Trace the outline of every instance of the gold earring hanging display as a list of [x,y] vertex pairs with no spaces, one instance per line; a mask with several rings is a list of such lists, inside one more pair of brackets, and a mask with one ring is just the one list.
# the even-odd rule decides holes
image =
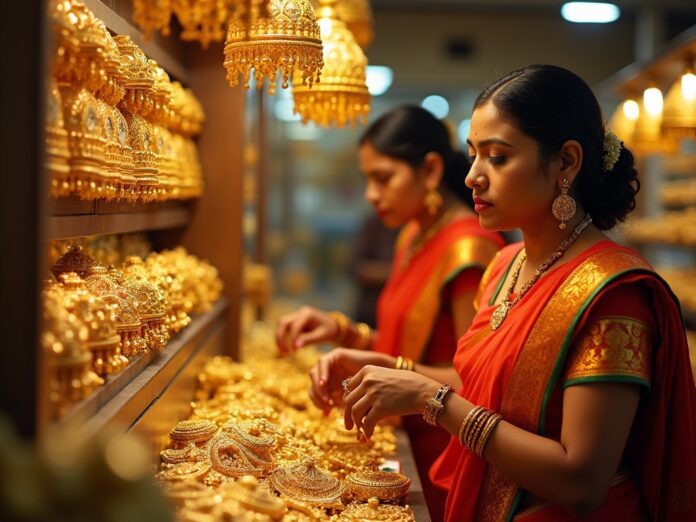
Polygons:
[[426,194],[424,199],[424,203],[430,215],[436,215],[440,209],[443,203],[443,199],[441,195],[437,189],[429,189]]
[[567,178],[564,178],[561,190],[561,194],[554,200],[552,207],[552,212],[555,218],[560,221],[559,228],[561,230],[565,230],[567,221],[571,219],[575,214],[577,208],[575,200],[568,194],[569,188],[569,182]]

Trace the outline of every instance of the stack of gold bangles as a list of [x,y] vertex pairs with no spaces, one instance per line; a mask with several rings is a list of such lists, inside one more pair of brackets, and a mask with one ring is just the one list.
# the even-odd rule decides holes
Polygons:
[[413,360],[407,357],[398,356],[396,361],[395,368],[399,370],[403,370],[412,371],[414,370],[414,364]]
[[476,406],[466,416],[461,426],[459,433],[459,441],[477,456],[482,458],[484,449],[496,425],[502,420],[502,416],[492,411],[480,406]]
[[369,349],[372,341],[372,329],[365,323],[361,323],[353,324],[345,314],[337,311],[333,311],[328,314],[336,323],[338,328],[338,333],[335,340],[336,344],[357,349],[364,350]]

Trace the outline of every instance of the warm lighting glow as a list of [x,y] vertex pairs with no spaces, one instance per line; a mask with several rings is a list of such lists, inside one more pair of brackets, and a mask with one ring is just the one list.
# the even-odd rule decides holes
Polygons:
[[421,104],[422,107],[430,112],[439,119],[443,119],[448,115],[449,111],[449,104],[447,100],[443,97],[438,95],[430,95],[423,100]]
[[654,116],[661,114],[663,107],[663,97],[662,93],[658,88],[654,87],[650,87],[644,91],[643,100],[646,111],[651,115]]
[[696,75],[690,72],[683,74],[681,81],[681,90],[682,96],[685,100],[690,101],[696,99]]
[[619,7],[611,3],[593,2],[567,2],[562,6],[561,11],[562,16],[565,20],[576,23],[608,23],[616,21],[620,15],[620,11]]
[[623,102],[623,113],[629,120],[633,121],[637,120],[640,114],[640,109],[639,104],[634,100],[630,99]]
[[378,96],[384,94],[390,87],[393,81],[393,71],[390,67],[373,65],[368,65],[367,69],[366,80],[369,94],[373,96]]

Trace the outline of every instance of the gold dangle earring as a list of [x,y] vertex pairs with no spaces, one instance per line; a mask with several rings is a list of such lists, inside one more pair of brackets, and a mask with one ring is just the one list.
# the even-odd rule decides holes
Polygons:
[[562,184],[561,193],[554,201],[552,207],[552,212],[555,218],[560,221],[559,228],[561,230],[565,230],[566,226],[566,221],[570,220],[576,213],[576,201],[568,194],[569,188],[569,182],[567,178],[564,178]]
[[441,195],[437,189],[429,189],[426,193],[424,200],[424,204],[428,211],[430,215],[435,216],[440,209],[443,203],[443,199]]

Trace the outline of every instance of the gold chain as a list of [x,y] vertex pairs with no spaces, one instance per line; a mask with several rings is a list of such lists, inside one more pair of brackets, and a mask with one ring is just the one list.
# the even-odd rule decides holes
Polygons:
[[507,289],[505,297],[496,308],[491,318],[490,322],[492,330],[496,330],[502,324],[511,308],[517,304],[522,298],[532,287],[543,273],[545,272],[562,257],[567,250],[572,246],[580,235],[592,221],[589,213],[578,225],[570,236],[564,240],[552,254],[547,259],[544,263],[538,267],[533,275],[522,287],[513,300],[509,300],[511,296],[520,274],[522,265],[526,259],[526,252],[523,250],[512,276],[511,282]]

